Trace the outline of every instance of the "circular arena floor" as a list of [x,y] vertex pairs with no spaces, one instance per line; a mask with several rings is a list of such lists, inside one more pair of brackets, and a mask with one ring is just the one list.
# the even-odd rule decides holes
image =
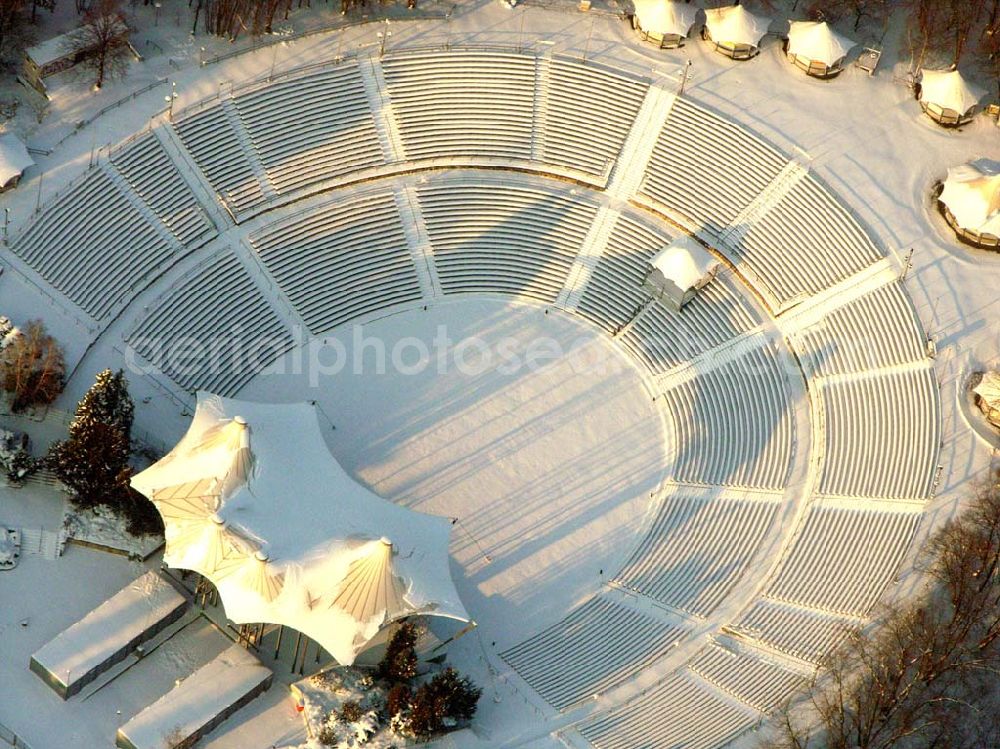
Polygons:
[[[510,646],[519,633],[505,625],[509,621],[551,622],[599,588],[601,569],[608,575],[623,563],[624,550],[634,545],[652,496],[659,488],[666,467],[667,441],[661,416],[634,365],[598,330],[563,313],[492,298],[455,300],[424,310],[401,313],[340,333],[315,355],[332,370],[341,356],[343,371],[317,377],[263,373],[240,396],[260,400],[315,399],[335,423],[330,449],[345,468],[379,494],[421,511],[460,519],[451,538],[454,578],[468,610],[498,645]],[[298,352],[290,352],[269,371],[292,371]]]

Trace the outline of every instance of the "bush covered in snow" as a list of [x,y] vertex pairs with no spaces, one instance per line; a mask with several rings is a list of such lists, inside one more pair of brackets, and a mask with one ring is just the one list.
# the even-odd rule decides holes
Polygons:
[[25,440],[17,434],[0,428],[0,471],[11,484],[20,485],[37,469],[38,463],[30,454],[26,448]]

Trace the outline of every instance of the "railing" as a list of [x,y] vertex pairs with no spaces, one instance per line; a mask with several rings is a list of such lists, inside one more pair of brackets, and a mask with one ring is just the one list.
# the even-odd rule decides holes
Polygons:
[[2,723],[0,723],[0,741],[5,742],[16,749],[31,749],[30,745],[26,742],[13,731]]

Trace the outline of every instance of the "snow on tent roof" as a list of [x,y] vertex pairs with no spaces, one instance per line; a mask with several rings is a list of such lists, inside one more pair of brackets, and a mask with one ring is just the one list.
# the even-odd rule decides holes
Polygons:
[[958,70],[941,71],[921,70],[921,83],[920,102],[933,105],[963,114],[980,101],[987,91],[977,85],[967,82]]
[[689,235],[680,235],[652,258],[651,265],[683,291],[687,291],[695,287],[720,264],[717,259]]
[[37,66],[43,67],[70,55],[71,34],[65,33],[48,39],[26,49],[26,53]]
[[982,234],[1000,235],[1000,162],[984,159],[980,159],[970,163],[950,168],[944,184],[944,188],[939,198],[953,215],[961,228]]
[[201,393],[190,430],[167,456],[132,479],[133,487],[152,499],[163,517],[167,544],[164,559],[171,566],[195,570],[215,583],[230,620],[241,624],[262,622],[287,625],[318,641],[340,664],[351,664],[367,642],[389,621],[418,613],[470,622],[451,579],[449,561],[450,520],[409,510],[379,497],[354,481],[330,455],[322,436],[314,404],[259,404]]
[[24,145],[17,136],[12,133],[0,134],[0,186],[5,185],[35,163]]
[[761,39],[767,32],[771,19],[753,14],[742,5],[732,5],[719,8],[705,10],[706,16],[706,26],[714,42],[758,46]]
[[994,371],[990,371],[985,373],[980,381],[973,390],[986,404],[991,411],[996,410],[1000,411],[1000,372]]
[[676,2],[675,0],[634,0],[635,13],[639,21],[639,25],[644,31],[664,35],[686,36],[694,22],[698,11],[698,7],[689,3]]
[[790,24],[788,51],[792,55],[823,63],[829,68],[845,57],[855,42],[832,29],[826,22],[796,21]]

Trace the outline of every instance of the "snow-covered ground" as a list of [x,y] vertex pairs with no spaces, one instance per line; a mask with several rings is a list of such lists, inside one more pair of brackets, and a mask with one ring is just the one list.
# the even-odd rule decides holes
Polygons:
[[[630,550],[665,466],[668,436],[639,374],[627,364],[615,373],[576,375],[564,360],[526,376],[445,374],[339,378],[321,393],[294,378],[260,377],[240,397],[280,400],[317,399],[334,425],[330,450],[354,476],[394,501],[461,519],[453,536],[453,576],[480,628],[451,647],[450,659],[485,687],[475,732],[488,745],[557,746],[550,710],[510,673],[500,673],[495,653],[552,623],[598,586]],[[828,83],[808,78],[785,62],[775,39],[750,63],[733,63],[694,40],[680,50],[662,51],[640,43],[626,24],[611,16],[578,14],[570,3],[510,10],[494,3],[459,3],[449,19],[392,22],[389,48],[451,44],[527,46],[583,56],[637,72],[675,76],[691,60],[687,94],[800,156],[872,229],[881,244],[903,259],[913,250],[905,285],[936,348],[936,371],[942,386],[942,474],[919,535],[925,536],[956,510],[965,489],[984,474],[994,449],[968,425],[963,386],[971,370],[1000,365],[1000,255],[958,246],[931,203],[929,188],[950,166],[977,156],[1000,158],[1000,131],[984,117],[957,131],[942,130],[921,115],[909,89],[892,78],[904,69],[892,33],[876,77],[852,68]],[[70,546],[58,561],[25,555],[17,569],[0,575],[0,720],[35,748],[108,746],[117,726],[225,648],[229,641],[200,619],[87,701],[62,703],[27,667],[27,656],[150,566]],[[63,75],[52,81],[53,99],[41,125],[23,105],[14,126],[34,147],[50,148],[98,109],[164,76],[176,84],[178,109],[234,84],[376,44],[382,23],[311,36],[199,68],[198,59],[243,46],[191,35],[168,6],[154,26],[152,6],[139,9],[137,45],[147,60],[133,65],[128,77],[93,95],[82,80]],[[492,299],[452,303],[371,323],[369,332],[390,341],[409,336],[430,341],[439,322],[490,340],[548,337],[565,344],[581,338],[617,357],[603,337],[569,317]],[[73,375],[59,406],[69,411],[100,369],[121,364],[121,326],[114,325],[87,351],[91,330],[17,258],[1,252],[0,311],[18,321],[41,316],[66,348]],[[88,167],[92,150],[138,131],[165,106],[163,85],[98,118],[56,147],[14,192],[0,198],[16,233],[35,209]],[[303,728],[283,688],[278,685],[215,731],[202,745],[222,749],[301,743]],[[153,378],[132,378],[139,426],[167,444],[184,433],[190,414]],[[61,496],[39,486],[16,490],[0,487],[0,525],[58,528],[62,514]],[[333,17],[323,7],[295,13],[287,26],[296,30],[324,25]],[[198,259],[190,258],[136,301],[133,310],[151,301]],[[905,577],[893,592],[904,593],[919,581]],[[636,690],[666,671],[640,676]]]

